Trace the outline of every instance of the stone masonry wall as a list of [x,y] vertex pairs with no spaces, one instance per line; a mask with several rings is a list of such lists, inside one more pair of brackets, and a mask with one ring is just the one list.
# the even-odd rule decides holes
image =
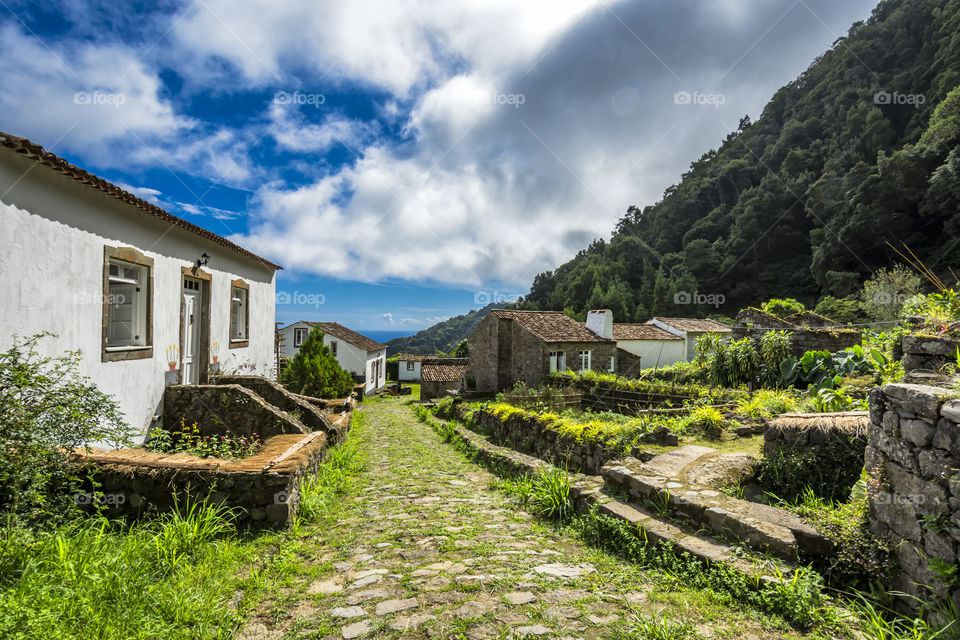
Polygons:
[[[602,468],[608,461],[622,457],[626,452],[621,448],[607,447],[594,443],[578,441],[547,428],[544,423],[534,418],[522,416],[514,416],[504,421],[488,411],[481,409],[473,413],[476,426],[490,437],[493,442],[537,457],[569,470],[590,475],[599,475]],[[463,405],[456,405],[456,410],[460,409]]]
[[[323,431],[329,435],[332,430],[331,421],[324,410],[305,400],[304,397],[290,392],[277,382],[260,376],[233,376],[225,375],[216,377],[212,382],[217,385],[239,385],[252,391],[264,400],[279,409],[298,417],[301,422],[312,431]],[[342,436],[338,434],[332,434],[336,437],[331,437],[331,445],[337,444]]]
[[[896,546],[898,569],[890,587],[929,603],[950,599],[960,608],[960,584],[943,580],[944,571],[960,565],[960,424],[960,401],[943,388],[907,384],[889,384],[871,391],[869,441],[865,455],[866,468],[873,477],[869,492],[871,525],[875,532],[890,539]],[[915,599],[901,598],[903,608],[916,608],[919,603]]]
[[937,373],[945,364],[956,363],[957,351],[960,343],[953,338],[916,334],[904,336],[901,343],[903,354],[902,363],[906,371],[922,370]]
[[239,385],[179,385],[166,387],[163,402],[164,429],[178,430],[181,419],[189,426],[195,422],[203,435],[220,435],[229,431],[236,435],[250,435],[255,433],[264,439],[273,435],[293,433],[309,433],[310,429],[294,416],[278,409],[265,401],[257,394]]
[[740,311],[732,328],[732,340],[739,340],[747,337],[758,341],[762,335],[772,330],[786,331],[791,337],[791,348],[794,355],[800,358],[806,351],[821,350],[835,352],[862,343],[862,333],[854,329],[830,328],[811,326],[801,326],[807,321],[801,316],[790,316],[797,322],[781,319],[754,308],[750,308]]

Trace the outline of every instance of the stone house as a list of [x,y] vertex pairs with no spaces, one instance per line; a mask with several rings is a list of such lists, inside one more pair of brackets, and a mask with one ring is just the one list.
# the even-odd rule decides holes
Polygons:
[[652,325],[683,339],[684,343],[682,358],[677,361],[693,361],[696,355],[696,340],[704,334],[713,333],[719,334],[724,341],[731,340],[732,330],[730,326],[708,319],[654,317],[645,324]]
[[433,358],[422,362],[421,373],[421,380],[420,399],[424,401],[445,396],[448,392],[460,389],[462,382],[462,377],[468,366],[468,358]]
[[402,382],[417,382],[421,380],[421,367],[424,361],[437,358],[433,355],[419,354],[398,354],[397,358],[398,362],[398,380]]
[[0,132],[0,289],[4,296],[0,311],[0,349],[8,349],[15,336],[27,337],[46,330],[56,336],[43,339],[37,347],[43,355],[58,355],[67,350],[80,350],[80,372],[117,400],[128,424],[145,432],[158,421],[167,384],[203,384],[218,370],[270,376],[274,375],[275,276],[279,266],[212,232],[180,218],[72,164],[24,138]]
[[364,384],[364,394],[374,393],[384,389],[386,382],[386,345],[373,340],[335,322],[298,321],[279,330],[282,337],[281,357],[286,360],[293,359],[312,328],[319,327],[324,333],[323,341],[343,369],[352,374],[357,382]]
[[491,311],[478,325],[468,338],[469,354],[469,366],[464,376],[464,385],[467,390],[497,391],[508,388],[519,382],[534,386],[539,385],[544,376],[553,371],[570,369],[576,371],[591,370],[617,372],[617,343],[611,338],[605,338],[561,312],[547,311],[525,311],[500,309]]

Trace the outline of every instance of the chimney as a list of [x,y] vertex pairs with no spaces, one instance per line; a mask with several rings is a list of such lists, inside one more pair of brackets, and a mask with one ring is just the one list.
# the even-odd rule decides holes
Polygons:
[[605,309],[600,310],[592,310],[588,312],[586,320],[586,327],[600,337],[607,339],[612,339],[613,335],[613,322],[612,311]]

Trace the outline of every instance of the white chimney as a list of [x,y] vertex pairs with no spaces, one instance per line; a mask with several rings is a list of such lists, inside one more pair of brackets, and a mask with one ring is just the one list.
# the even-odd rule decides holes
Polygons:
[[607,339],[612,339],[613,335],[613,320],[612,311],[605,309],[600,310],[592,310],[588,312],[586,320],[586,327],[600,337]]

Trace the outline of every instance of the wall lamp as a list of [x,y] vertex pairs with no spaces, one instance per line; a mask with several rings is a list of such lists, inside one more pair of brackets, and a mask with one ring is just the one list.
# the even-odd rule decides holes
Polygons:
[[209,262],[210,257],[207,253],[202,253],[198,259],[196,263],[197,268],[205,267]]

